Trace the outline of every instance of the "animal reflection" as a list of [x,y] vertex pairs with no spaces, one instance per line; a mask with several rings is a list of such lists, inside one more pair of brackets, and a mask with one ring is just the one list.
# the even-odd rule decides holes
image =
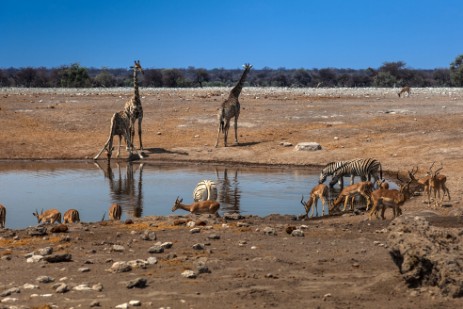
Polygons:
[[137,217],[137,218],[142,216],[143,208],[143,199],[142,180],[144,163],[138,165],[138,179],[135,181],[136,167],[130,162],[125,165],[125,176],[122,172],[121,164],[116,163],[117,171],[117,176],[115,176],[110,164],[108,164],[103,167],[97,162],[94,163],[99,169],[103,171],[104,175],[108,180],[112,203],[121,205],[127,216]]
[[217,185],[219,188],[218,199],[222,204],[222,211],[229,212],[240,213],[240,207],[241,191],[239,188],[238,174],[238,170],[236,169],[233,176],[229,177],[227,167],[223,171],[223,176],[221,179],[220,175],[221,173],[217,167],[216,171],[217,179]]

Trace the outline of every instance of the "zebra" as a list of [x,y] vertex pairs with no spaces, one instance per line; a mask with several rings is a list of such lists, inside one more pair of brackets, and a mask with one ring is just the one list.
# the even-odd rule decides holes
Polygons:
[[[332,176],[337,170],[346,165],[350,163],[355,160],[350,160],[346,161],[334,161],[327,164],[322,170],[320,174],[319,180],[319,184],[321,184],[325,182],[327,177],[331,175]],[[339,177],[339,183],[342,189],[343,187],[343,177]],[[351,176],[351,185],[353,182],[353,176]]]
[[351,175],[352,184],[355,176],[360,176],[363,181],[367,180],[370,181],[372,176],[374,179],[376,184],[378,180],[382,179],[382,168],[381,164],[378,160],[371,158],[367,158],[365,159],[356,159],[351,161],[347,164],[343,165],[334,172],[330,184],[332,188],[340,178],[341,180],[344,175]]
[[200,201],[212,200],[216,200],[217,198],[217,186],[215,182],[210,180],[203,180],[198,183],[193,192],[193,198],[195,202]]

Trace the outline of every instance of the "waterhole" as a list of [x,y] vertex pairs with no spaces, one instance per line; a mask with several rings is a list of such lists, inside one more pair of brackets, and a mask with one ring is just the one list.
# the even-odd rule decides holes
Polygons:
[[[63,213],[68,209],[73,208],[79,211],[81,220],[85,222],[93,222],[108,218],[107,213],[108,207],[113,203],[121,204],[123,211],[122,220],[133,217],[179,215],[187,214],[184,210],[171,211],[173,204],[177,197],[183,198],[183,203],[193,203],[192,194],[197,182],[208,179],[216,182],[218,190],[218,199],[221,204],[219,213],[232,212],[248,215],[266,216],[270,214],[299,215],[305,212],[300,202],[303,194],[306,201],[311,188],[317,184],[319,170],[304,168],[251,167],[219,165],[140,163],[112,163],[108,165],[103,161],[97,163],[91,162],[45,162],[0,162],[0,201],[7,209],[6,228],[22,228],[38,224],[32,213],[36,210],[55,208]],[[321,215],[321,201],[317,212]]]

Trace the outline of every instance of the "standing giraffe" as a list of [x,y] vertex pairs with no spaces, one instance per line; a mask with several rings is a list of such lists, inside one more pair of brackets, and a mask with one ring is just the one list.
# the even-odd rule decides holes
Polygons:
[[220,112],[219,117],[219,124],[216,143],[215,147],[218,147],[220,132],[224,132],[224,146],[227,147],[227,143],[228,133],[230,125],[230,121],[234,116],[235,144],[238,144],[237,131],[238,118],[240,113],[240,104],[238,100],[240,94],[242,89],[243,85],[248,73],[253,66],[249,64],[244,64],[244,71],[240,79],[236,85],[231,91],[228,98],[222,103]]
[[144,73],[139,60],[134,62],[134,66],[130,67],[133,69],[133,78],[134,92],[132,98],[125,103],[124,109],[130,116],[132,122],[130,136],[131,134],[131,140],[133,144],[135,137],[135,121],[138,120],[138,134],[139,138],[140,150],[143,150],[142,139],[142,128],[143,110],[140,98],[138,86],[138,72]]

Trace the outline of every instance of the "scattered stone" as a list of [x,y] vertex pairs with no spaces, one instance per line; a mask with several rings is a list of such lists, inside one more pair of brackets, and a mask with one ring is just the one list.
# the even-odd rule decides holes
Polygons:
[[6,297],[1,300],[2,303],[13,302],[17,302],[18,300],[18,298],[8,297]]
[[237,222],[237,227],[249,227],[250,225],[249,223],[245,222]]
[[78,271],[82,273],[88,272],[91,270],[89,268],[85,267],[80,267],[82,268],[78,268]]
[[18,288],[11,288],[6,290],[1,293],[0,292],[0,297],[5,297],[9,296],[14,293],[20,293],[20,289]]
[[67,285],[68,284],[63,283],[59,283],[55,286],[52,287],[54,288],[56,293],[65,293],[70,290],[69,289]]
[[172,248],[173,244],[172,242],[165,242],[161,244],[161,247],[165,248],[163,249],[168,249]]
[[296,145],[295,148],[296,151],[314,151],[321,150],[322,148],[320,144],[315,142],[301,142]]
[[296,231],[296,227],[294,226],[289,226],[287,227],[286,228],[286,233],[291,235],[291,234],[295,229]]
[[43,260],[44,257],[41,255],[33,255],[25,260],[27,261],[25,262],[30,263],[35,263]]
[[90,307],[100,307],[100,302],[98,300],[94,300],[90,303]]
[[110,271],[116,273],[128,272],[132,270],[132,267],[125,262],[123,261],[119,261],[121,262],[116,262],[111,266]]
[[196,223],[193,221],[188,221],[186,224],[187,227],[191,227],[191,228],[195,227]]
[[195,250],[204,250],[205,246],[205,244],[199,243],[195,244],[193,246],[194,251]]
[[70,254],[59,254],[57,255],[44,257],[44,260],[50,263],[71,262],[69,261],[72,261],[72,255]]
[[151,241],[155,241],[157,238],[156,234],[154,232],[147,230],[145,230],[140,236],[140,237],[142,240]]
[[200,233],[201,229],[197,227],[190,229],[190,233],[193,234]]
[[293,144],[289,142],[281,142],[280,145],[284,147],[289,147],[293,146]]
[[292,231],[291,236],[296,237],[304,237],[304,232],[300,229],[296,229]]
[[87,282],[82,284],[78,285],[73,288],[73,290],[80,291],[88,291],[92,290],[92,288],[88,286]]
[[101,283],[97,283],[92,286],[92,290],[99,292],[101,292],[103,289],[103,285]]
[[150,247],[148,250],[149,253],[162,253],[164,252],[164,248],[160,245],[157,245]]
[[27,231],[28,235],[33,236],[42,236],[47,235],[47,231],[45,226],[39,226],[35,227],[31,227],[27,229]]
[[134,223],[132,219],[126,219],[124,223],[124,224],[128,225],[129,224],[133,224]]
[[225,220],[239,220],[243,219],[243,216],[238,213],[224,213],[223,218]]
[[129,289],[136,288],[145,288],[147,284],[147,279],[143,278],[136,278],[128,283],[126,287]]
[[44,248],[38,249],[36,253],[35,251],[35,255],[39,255],[43,256],[52,254],[53,252],[53,248],[51,247],[46,247]]
[[182,276],[186,278],[193,279],[195,279],[197,276],[195,272],[191,270],[186,270],[180,274],[182,275]]
[[207,266],[205,265],[198,265],[197,268],[197,272],[198,274],[207,273],[211,273],[211,272]]
[[145,269],[147,265],[147,261],[140,259],[136,259],[138,260],[132,260],[127,262],[127,264],[133,268],[138,268]]
[[68,230],[68,226],[64,224],[59,224],[57,225],[52,227],[50,230],[51,233],[66,233]]
[[146,260],[149,265],[153,265],[157,263],[157,261],[158,263],[157,258],[153,257],[148,257],[148,259]]
[[11,256],[9,255],[4,255],[6,256],[2,256],[1,259],[1,260],[6,261],[7,261],[11,260]]
[[266,227],[263,229],[263,233],[267,235],[274,236],[278,235],[277,234],[275,229],[270,227]]
[[176,219],[173,221],[173,225],[177,226],[180,225],[186,225],[187,222],[189,222],[185,219]]
[[37,285],[27,283],[22,286],[24,289],[37,289],[40,287]]
[[210,234],[209,236],[208,234],[208,239],[217,240],[221,238],[220,235],[214,234]]
[[40,276],[36,278],[36,281],[40,283],[49,283],[54,281],[55,279],[53,277],[47,276]]
[[131,300],[130,302],[129,300],[129,305],[132,306],[136,307],[141,306],[142,302],[141,304],[141,301],[137,300]]
[[125,249],[124,246],[118,245],[113,245],[112,247],[112,251],[117,252],[124,252]]

